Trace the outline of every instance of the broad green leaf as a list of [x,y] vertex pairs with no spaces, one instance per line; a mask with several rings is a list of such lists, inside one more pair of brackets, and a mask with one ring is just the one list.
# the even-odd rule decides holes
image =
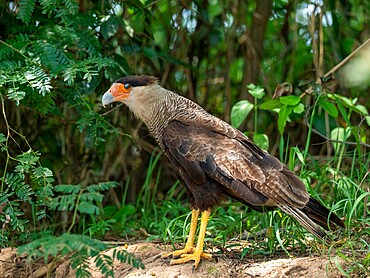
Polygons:
[[282,107],[282,103],[277,99],[273,99],[266,101],[262,103],[259,107],[261,109],[268,110],[272,110],[277,108],[281,108]]
[[296,104],[300,103],[300,97],[292,95],[288,95],[290,96],[284,96],[279,98],[279,101],[283,104],[293,106],[298,105]]
[[335,105],[327,100],[327,99],[320,98],[318,103],[331,117],[336,118],[338,117],[338,111]]
[[250,90],[248,91],[254,98],[261,99],[265,94],[264,89],[261,87],[253,84],[249,84],[248,86],[247,84],[247,88]]
[[341,146],[343,143],[343,142],[347,141],[347,140],[351,133],[351,129],[350,128],[336,127],[338,128],[334,128],[331,132],[330,137],[332,140],[338,141],[340,142],[332,142],[334,149],[334,151],[338,154],[341,148]]
[[267,151],[269,148],[269,139],[267,135],[265,134],[254,134],[253,139],[254,143],[259,147],[262,149]]
[[240,126],[246,118],[253,108],[254,106],[253,104],[246,100],[243,100],[238,102],[232,107],[231,116],[231,122],[232,126],[236,128]]
[[292,111],[294,107],[289,105],[285,105],[283,106],[282,106],[279,112],[278,121],[278,129],[280,134],[283,134],[286,123],[288,120],[288,118]]

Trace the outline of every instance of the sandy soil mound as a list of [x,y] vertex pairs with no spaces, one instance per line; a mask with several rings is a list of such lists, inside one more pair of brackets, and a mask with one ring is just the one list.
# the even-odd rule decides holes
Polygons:
[[[219,255],[215,255],[211,261],[202,261],[197,270],[193,271],[191,263],[179,265],[170,266],[168,260],[162,259],[160,255],[165,251],[169,251],[173,248],[160,244],[146,242],[142,243],[133,244],[127,247],[127,251],[134,254],[143,261],[145,265],[145,269],[136,269],[129,265],[114,261],[114,267],[115,277],[166,277],[174,278],[197,277],[308,277],[341,277],[342,275],[335,265],[334,261],[330,261],[325,257],[308,257],[269,259],[254,261],[248,258],[242,260],[231,258],[225,254]],[[67,258],[52,265],[43,265],[42,262],[38,264],[27,265],[22,258],[17,257],[14,249],[6,248],[0,252],[0,277],[8,278],[13,277],[46,277],[48,271],[54,278],[75,277],[75,271],[71,269],[70,263]],[[93,277],[104,277],[95,266],[93,260],[91,260],[89,269]],[[114,249],[111,249],[105,253],[110,256]]]

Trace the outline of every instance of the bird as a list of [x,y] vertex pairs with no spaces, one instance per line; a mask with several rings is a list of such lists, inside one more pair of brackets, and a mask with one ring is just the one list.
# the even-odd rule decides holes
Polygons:
[[[197,268],[202,259],[211,259],[213,255],[204,251],[204,241],[208,222],[212,209],[227,198],[231,198],[242,203],[250,208],[261,212],[278,208],[295,219],[307,230],[320,239],[324,238],[329,230],[337,225],[344,228],[345,224],[335,213],[331,212],[318,201],[309,195],[303,182],[285,165],[276,158],[260,148],[255,144],[243,133],[226,122],[206,112],[201,106],[186,98],[162,87],[155,76],[138,75],[122,77],[114,82],[101,98],[103,107],[115,102],[123,102],[137,118],[144,122],[152,136],[171,162],[179,180],[187,189],[191,211],[191,216],[189,232],[184,248],[163,254],[161,258],[171,258],[170,264],[180,264],[194,261],[193,269]],[[199,214],[200,216],[200,225],[197,242],[195,243]]]

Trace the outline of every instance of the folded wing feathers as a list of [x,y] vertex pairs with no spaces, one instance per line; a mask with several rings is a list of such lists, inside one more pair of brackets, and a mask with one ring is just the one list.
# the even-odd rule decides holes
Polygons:
[[325,237],[326,233],[321,227],[314,222],[303,212],[297,208],[278,204],[278,207],[283,211],[294,218],[305,228],[314,235],[319,238],[322,239]]

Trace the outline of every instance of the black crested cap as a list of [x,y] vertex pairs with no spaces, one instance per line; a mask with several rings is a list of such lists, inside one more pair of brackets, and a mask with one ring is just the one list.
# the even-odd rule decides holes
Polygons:
[[157,83],[158,79],[155,77],[153,76],[139,75],[137,76],[129,76],[121,78],[115,81],[115,83],[120,83],[124,84],[129,83],[132,87],[143,86],[149,85]]

